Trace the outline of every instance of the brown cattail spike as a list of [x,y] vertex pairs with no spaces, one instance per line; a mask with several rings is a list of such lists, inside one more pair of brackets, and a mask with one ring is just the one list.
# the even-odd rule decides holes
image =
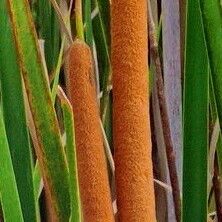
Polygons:
[[148,50],[147,43],[148,34],[147,29],[147,0],[112,0],[111,24],[112,28],[111,32],[112,38],[111,54],[112,62],[113,84],[113,94],[114,98],[113,105],[114,142],[115,154],[117,202],[119,222],[143,222],[147,221],[152,222],[156,222],[155,209],[155,203],[151,153],[151,139],[149,121],[148,84],[147,70],[148,72],[147,57]]
[[66,74],[68,93],[71,103],[73,107],[75,124],[76,142],[77,151],[78,169],[80,188],[80,192],[83,214],[84,222],[113,222],[114,220],[107,171],[105,155],[103,145],[102,134],[99,121],[99,110],[97,104],[93,73],[92,60],[90,48],[83,42],[79,40],[76,40],[71,47],[66,61]]

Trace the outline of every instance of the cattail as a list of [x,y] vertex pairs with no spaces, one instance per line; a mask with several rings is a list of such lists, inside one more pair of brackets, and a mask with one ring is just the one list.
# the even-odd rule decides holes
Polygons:
[[79,40],[75,40],[69,51],[66,62],[66,67],[68,95],[72,104],[74,113],[76,139],[77,155],[78,169],[80,188],[80,192],[84,221],[89,222],[112,222],[114,221],[108,177],[106,161],[99,119],[99,112],[96,95],[93,72],[92,60],[90,48],[83,42]]
[[148,72],[147,57],[148,50],[147,43],[148,34],[147,29],[147,0],[112,0],[111,27],[112,44],[111,49],[113,84],[113,114],[114,136],[117,198],[118,216],[120,222],[143,222],[148,221],[152,222],[156,221],[155,210],[155,203],[151,153],[151,139],[149,121],[148,84],[147,70]]

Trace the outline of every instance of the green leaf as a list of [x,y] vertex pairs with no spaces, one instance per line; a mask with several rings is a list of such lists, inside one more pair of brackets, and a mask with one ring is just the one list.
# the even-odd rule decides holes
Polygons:
[[84,0],[84,16],[85,32],[85,40],[87,44],[91,47],[92,47],[93,43],[93,32],[92,28],[91,11],[91,0]]
[[63,111],[64,125],[65,130],[66,134],[66,153],[69,170],[70,186],[71,204],[71,208],[72,210],[70,222],[81,222],[82,220],[81,210],[80,197],[78,178],[77,162],[76,149],[75,139],[74,124],[73,112],[72,107],[65,95],[63,93],[62,99],[60,96],[61,102],[61,106]]
[[35,126],[40,149],[36,151],[47,190],[48,190],[51,202],[51,206],[55,214],[56,219],[64,222],[69,221],[70,213],[70,204],[69,183],[67,163],[65,157],[64,148],[63,148],[57,119],[50,92],[50,88],[45,74],[39,50],[35,31],[28,2],[25,0],[18,1],[8,0],[8,6],[13,24],[13,26],[18,53],[21,64],[23,76],[30,106]]
[[23,222],[23,217],[18,192],[14,174],[12,162],[10,154],[9,146],[8,145],[6,133],[3,120],[2,108],[0,105],[0,147],[1,151],[0,160],[0,197],[3,210],[4,218],[5,221],[10,222]]
[[[216,104],[217,112],[220,124],[220,127],[222,127],[222,65],[221,61],[222,51],[222,40],[221,42],[222,34],[222,23],[221,4],[219,0],[211,1],[213,0],[200,0],[200,3],[204,25],[205,36],[206,40],[209,58],[211,72],[212,80],[212,88],[215,100],[216,101],[212,101],[214,106]],[[218,155],[220,166],[218,167],[222,168],[222,151],[219,145],[218,148]]]
[[209,90],[208,91],[209,83],[209,74],[208,59],[201,15],[199,0],[188,0],[187,11],[186,43],[185,62],[184,98],[183,123],[184,142],[183,171],[183,221],[188,222],[207,221],[207,172],[208,138],[208,110],[209,100],[208,96]]
[[[208,0],[200,0],[200,3],[204,25],[205,36],[207,45],[209,59],[211,74],[212,83],[211,86],[211,110],[213,121],[218,115],[219,121],[220,129],[222,129],[222,66],[221,62],[222,48],[222,44],[221,40],[222,34],[222,22],[221,5],[221,1],[217,0],[216,1]],[[217,155],[219,166],[219,173],[221,176],[222,162],[222,143],[221,130],[219,136],[217,143]]]
[[38,203],[40,195],[42,190],[41,189],[41,183],[42,177],[39,164],[38,160],[37,159],[36,164],[34,170],[33,176],[34,186],[34,190],[36,202]]
[[37,17],[37,25],[38,29],[39,37],[45,40],[45,45],[44,43],[46,63],[48,68],[49,73],[53,71],[54,71],[58,59],[60,44],[60,29],[58,19],[55,11],[49,0],[37,0],[35,4],[35,5],[37,13],[36,19]]
[[[216,103],[215,92],[213,85],[212,75],[210,72],[210,94],[209,92],[210,98],[210,111],[212,123],[214,125],[217,120],[218,116],[218,112]],[[219,133],[219,139],[218,137],[216,152],[217,150],[217,155],[219,166],[220,175],[222,172],[222,140],[221,129]]]
[[23,213],[24,221],[30,222],[31,221],[36,221],[36,213],[32,175],[32,163],[31,150],[26,121],[24,102],[22,87],[22,81],[21,74],[16,53],[15,44],[13,37],[12,29],[9,16],[7,12],[7,0],[1,0],[0,5],[0,68],[1,71],[0,76],[2,92],[3,108],[6,132],[14,169],[15,175]]
[[[60,71],[62,64],[62,59],[64,47],[65,41],[65,37],[63,37],[62,40],[61,46],[60,50],[57,64],[55,70],[55,76],[53,81],[51,95],[53,103],[54,104],[55,104],[57,92],[59,80]],[[34,178],[34,186],[36,202],[38,203],[39,198],[42,190],[41,183],[41,177],[42,177],[39,166],[39,162],[37,160],[35,166],[33,180]]]
[[57,92],[59,82],[59,78],[62,64],[63,54],[65,43],[65,37],[63,37],[62,40],[61,46],[60,50],[57,64],[55,70],[55,75],[52,86],[52,90],[51,94],[53,103],[54,105],[55,103]]
[[103,91],[103,95],[101,101],[101,112],[103,116],[103,121],[106,114],[105,112],[109,102],[109,97],[108,86],[110,83],[111,68],[109,51],[110,43],[110,34],[109,30],[110,30],[109,24],[110,18],[110,9],[109,0],[94,0],[95,5],[98,9],[98,15],[94,18],[93,23],[93,32],[95,40],[96,48],[97,49],[98,61],[100,76],[100,82],[101,88]]

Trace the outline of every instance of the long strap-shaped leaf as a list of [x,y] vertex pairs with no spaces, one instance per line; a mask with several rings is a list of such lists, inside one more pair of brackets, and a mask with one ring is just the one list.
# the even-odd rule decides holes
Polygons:
[[204,24],[204,28],[208,51],[210,65],[212,76],[214,90],[217,106],[218,114],[221,128],[222,126],[222,61],[221,63],[222,57],[222,21],[221,4],[219,0],[199,0],[202,12],[202,15]]
[[98,61],[99,69],[101,76],[100,80],[101,84],[101,87],[103,91],[103,95],[101,99],[101,113],[103,116],[103,121],[104,121],[106,109],[109,103],[109,97],[108,86],[110,83],[111,74],[110,69],[110,58],[109,53],[110,39],[109,30],[108,32],[109,28],[110,30],[109,23],[110,5],[108,0],[94,0],[94,4],[98,9],[98,16],[95,17],[93,21],[93,33],[96,45],[98,57]]
[[207,221],[207,167],[208,133],[208,107],[209,103],[208,94],[209,74],[208,69],[208,60],[206,46],[204,36],[203,27],[200,9],[199,0],[188,0],[187,11],[186,43],[186,51],[185,58],[186,56],[185,69],[184,102],[184,146],[183,169],[183,222],[188,222]]
[[72,107],[61,88],[59,88],[59,91],[58,95],[61,101],[61,105],[63,113],[64,121],[64,126],[66,134],[66,153],[69,171],[70,183],[71,208],[72,212],[71,215],[70,222],[81,222],[82,220],[81,210],[80,197],[79,185],[78,178],[77,159],[76,148],[75,136],[74,123],[73,112]]
[[68,171],[65,156],[55,112],[50,94],[50,90],[44,71],[37,42],[37,38],[32,19],[28,2],[27,0],[13,1],[15,0],[8,0],[8,8],[11,16],[18,53],[21,64],[22,70],[31,110],[36,129],[38,141],[39,141],[40,150],[36,150],[48,195],[49,200],[53,208],[55,215],[55,220],[57,220],[65,222],[69,220],[70,212],[70,203],[69,186]]
[[0,153],[1,151],[0,160],[0,197],[4,215],[4,220],[8,222],[23,222],[23,218],[22,211],[19,198],[16,182],[12,164],[10,152],[9,148],[5,129],[4,125],[2,111],[0,106]]
[[91,11],[91,0],[84,0],[84,9],[85,25],[85,36],[86,42],[91,48],[93,44],[93,32],[92,28]]
[[58,57],[59,51],[60,38],[59,31],[60,33],[59,26],[59,25],[56,14],[49,0],[39,0],[41,1],[36,1],[37,17],[37,23],[39,28],[39,32],[40,38],[44,39],[45,41],[45,56],[48,69],[49,73],[51,73],[55,68]]
[[[212,105],[216,104],[217,112],[221,130],[222,128],[222,61],[221,63],[222,57],[222,20],[221,5],[221,1],[217,0],[199,0],[203,18],[205,35],[206,39],[209,58],[210,66],[212,81],[212,88],[215,100],[216,101],[211,101]],[[222,165],[222,160],[221,137],[221,132],[220,134],[217,146],[217,155],[219,166],[219,171],[221,171]],[[220,216],[218,213],[218,221]]]
[[1,0],[0,3],[0,69],[1,71],[0,78],[2,90],[2,95],[4,116],[6,132],[9,146],[16,179],[19,194],[23,213],[24,221],[29,222],[31,221],[36,222],[36,213],[34,195],[32,176],[31,149],[28,134],[26,122],[24,103],[22,88],[21,73],[17,59],[11,24],[7,10],[7,0]]
[[[215,94],[214,85],[213,87],[212,73],[210,73],[210,88],[209,86],[210,107],[211,120],[213,124],[216,123],[218,116],[219,116],[218,113],[216,101]],[[217,143],[217,155],[219,166],[219,170],[221,174],[222,166],[222,139],[221,130],[220,130],[219,135],[219,137]],[[219,125],[220,129],[221,129],[221,128]],[[209,190],[208,191],[209,193]]]

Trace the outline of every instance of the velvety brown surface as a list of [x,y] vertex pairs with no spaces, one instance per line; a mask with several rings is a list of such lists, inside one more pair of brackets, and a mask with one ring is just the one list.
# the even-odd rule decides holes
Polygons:
[[91,53],[89,47],[84,43],[79,40],[76,40],[70,49],[66,64],[67,81],[69,98],[73,107],[75,124],[76,141],[78,165],[78,171],[80,186],[80,192],[83,212],[84,222],[113,222],[114,220],[113,212],[111,202],[111,198],[108,180],[107,170],[101,130],[99,122],[99,112],[96,100]]
[[148,68],[147,63],[147,9],[146,0],[112,0],[111,26],[112,42],[111,52],[112,64],[114,105],[113,108],[114,139],[115,157],[116,175],[117,197],[118,212],[119,222],[152,222],[156,221],[155,212],[155,203],[153,181],[151,153],[151,144],[149,120],[147,72]]

